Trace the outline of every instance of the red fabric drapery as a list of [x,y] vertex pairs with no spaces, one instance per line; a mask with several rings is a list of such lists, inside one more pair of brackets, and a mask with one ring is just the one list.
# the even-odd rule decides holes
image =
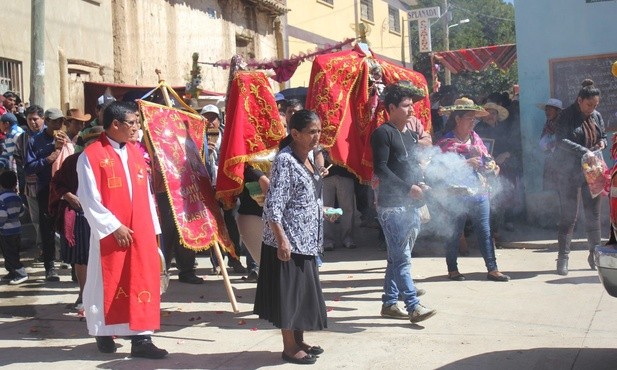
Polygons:
[[437,52],[433,54],[435,60],[454,73],[458,73],[464,71],[481,71],[485,69],[494,62],[500,69],[505,70],[509,68],[516,59],[516,44],[507,44],[505,45],[499,45],[475,48],[463,49],[452,51]]
[[196,114],[140,100],[139,107],[142,114],[145,133],[151,146],[153,156],[160,165],[166,191],[174,216],[174,221],[180,237],[180,242],[185,248],[197,251],[208,249],[217,242],[227,253],[235,254],[218,204],[215,199],[209,175],[201,158],[205,125],[204,119]]
[[[222,203],[225,208],[232,208],[236,197],[241,193],[244,185],[244,167],[247,162],[256,167],[258,163],[252,163],[255,159],[277,149],[279,141],[286,136],[286,130],[281,119],[268,78],[263,72],[255,71],[240,71],[235,76],[232,82],[226,105],[226,123],[219,155],[219,168],[216,186],[216,198]],[[268,172],[266,168],[261,168],[264,172]]]

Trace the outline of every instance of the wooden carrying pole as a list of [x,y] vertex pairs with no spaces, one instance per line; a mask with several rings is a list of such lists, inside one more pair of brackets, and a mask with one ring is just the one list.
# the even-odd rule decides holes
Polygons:
[[[228,297],[232,306],[232,309],[234,313],[240,312],[237,306],[237,302],[226,270],[225,265],[218,241],[217,241],[212,248],[213,248],[220,267],[221,268],[221,272]],[[156,72],[159,77],[159,87],[164,97],[165,103],[168,107],[172,107],[171,101],[169,95],[170,92],[177,99],[179,99],[179,102],[195,114],[199,114],[190,107],[184,103],[172,88],[168,85],[160,77],[160,70],[157,69]]]
[[235,297],[228,275],[227,271],[225,267],[225,263],[217,241],[212,248],[213,248],[218,261],[223,278],[225,287],[234,313],[238,313],[239,311]]

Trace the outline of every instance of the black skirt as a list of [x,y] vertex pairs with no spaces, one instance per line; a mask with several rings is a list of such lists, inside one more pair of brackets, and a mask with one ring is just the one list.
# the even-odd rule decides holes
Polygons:
[[62,232],[61,234],[61,251],[60,253],[62,261],[68,264],[76,264],[87,265],[88,261],[90,236],[90,227],[82,211],[78,211],[75,220],[74,232],[75,246],[69,246],[66,238]]
[[289,330],[300,330],[304,331],[321,330],[327,327],[327,319],[326,308],[319,279],[319,275],[314,256],[301,255],[292,253],[290,261],[284,262],[280,261],[277,256],[277,248],[262,243],[259,274],[255,300],[254,311],[260,318],[270,321],[277,328]]

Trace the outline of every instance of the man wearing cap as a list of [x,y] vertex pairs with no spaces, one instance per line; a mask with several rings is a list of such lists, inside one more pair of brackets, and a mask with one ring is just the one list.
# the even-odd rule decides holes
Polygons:
[[5,139],[1,154],[0,155],[0,171],[3,171],[7,169],[17,172],[17,166],[13,154],[15,151],[15,146],[16,138],[25,131],[18,125],[17,117],[12,113],[5,113],[0,118],[0,129],[5,135]]
[[49,198],[49,186],[51,179],[52,165],[58,158],[65,143],[69,141],[67,136],[61,129],[64,122],[64,114],[58,108],[51,108],[44,112],[45,125],[43,131],[36,135],[27,143],[24,169],[27,175],[37,174],[36,197],[39,208],[39,222],[43,251],[43,260],[46,272],[45,281],[59,281],[54,262],[56,253],[55,242],[54,219],[48,210]]
[[[408,128],[407,123],[413,112],[412,104],[424,97],[424,91],[412,85],[398,83],[386,86],[383,92],[384,104],[389,116],[389,121],[376,129],[371,136],[371,146],[373,153],[373,163],[374,173],[379,182],[376,195],[378,220],[382,227],[387,245],[387,262],[382,303],[381,316],[389,318],[409,320],[414,323],[426,320],[437,312],[420,304],[417,291],[411,275],[411,251],[420,230],[420,216],[419,207],[424,204],[424,191],[428,188],[424,185],[418,150],[418,134]],[[405,310],[401,310],[397,304],[400,295],[405,303]]]
[[219,151],[222,139],[222,134],[219,109],[214,105],[210,104],[203,107],[200,114],[206,119],[206,138],[205,142],[206,160],[206,164],[212,180],[212,184],[215,185],[218,168],[218,151]]

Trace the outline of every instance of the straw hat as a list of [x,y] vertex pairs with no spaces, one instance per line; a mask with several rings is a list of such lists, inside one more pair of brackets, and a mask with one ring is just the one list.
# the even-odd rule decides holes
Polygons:
[[440,111],[446,114],[456,111],[474,111],[476,117],[484,117],[490,115],[483,107],[478,105],[474,103],[474,101],[468,98],[463,97],[455,100],[454,104],[450,106],[441,107]]
[[508,118],[509,114],[508,110],[501,106],[495,103],[491,102],[487,103],[482,107],[486,110],[491,109],[492,109],[497,111],[498,115],[498,121],[503,121]]

